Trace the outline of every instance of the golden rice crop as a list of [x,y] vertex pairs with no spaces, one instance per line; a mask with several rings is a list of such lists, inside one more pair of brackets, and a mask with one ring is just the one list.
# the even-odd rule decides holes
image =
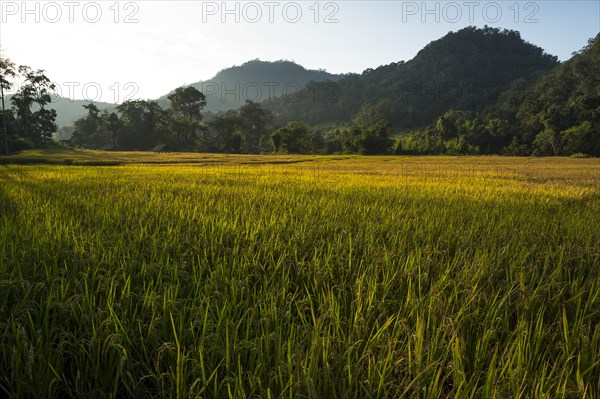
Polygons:
[[492,157],[227,156],[221,155],[120,153],[105,155],[91,152],[53,153],[28,153],[0,167],[0,392],[13,397],[244,397],[291,398],[588,397],[600,397],[600,163],[593,159],[535,159]]

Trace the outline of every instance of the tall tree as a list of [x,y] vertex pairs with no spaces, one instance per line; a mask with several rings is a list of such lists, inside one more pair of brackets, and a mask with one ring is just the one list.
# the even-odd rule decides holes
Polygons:
[[131,150],[140,150],[149,149],[156,145],[159,141],[164,141],[165,137],[168,137],[168,113],[159,106],[157,102],[153,101],[137,100],[130,100],[121,104],[117,107],[117,111],[121,114],[121,119],[122,127],[119,131],[117,138],[119,148]]
[[241,153],[242,136],[241,131],[243,123],[238,113],[232,109],[223,114],[213,118],[208,122],[208,126],[214,134],[217,147],[218,150],[227,153]]
[[168,96],[171,105],[170,110],[172,119],[171,140],[171,146],[176,149],[181,150],[191,150],[195,148],[204,129],[202,127],[201,122],[203,118],[201,112],[206,104],[206,99],[205,95],[194,87],[180,87],[176,89],[174,93]]
[[190,121],[202,121],[202,116],[201,111],[207,104],[205,95],[194,87],[190,86],[186,87],[180,87],[175,90],[175,92],[168,96],[170,102],[170,106],[175,115],[179,115]]
[[93,102],[82,106],[89,112],[86,116],[75,121],[74,124],[74,131],[71,139],[73,143],[85,146],[96,147],[102,146],[108,144],[114,144],[115,136],[115,131],[110,129],[109,122],[110,118],[109,114],[105,111],[101,114],[99,109]]
[[250,153],[256,153],[261,151],[261,138],[265,137],[269,141],[269,128],[273,121],[273,114],[269,111],[262,108],[261,105],[247,99],[245,105],[239,109],[239,114],[243,128],[243,135],[245,147],[245,150]]
[[305,153],[310,151],[310,134],[312,129],[305,122],[290,122],[285,126],[277,130],[271,134],[271,141],[274,148],[274,152],[280,152],[282,151],[290,154],[299,153]]
[[56,132],[57,128],[55,121],[57,112],[53,109],[46,109],[45,106],[51,103],[50,90],[54,90],[55,86],[45,74],[44,70],[33,70],[27,66],[19,66],[19,74],[25,78],[25,82],[16,94],[12,96],[11,101],[15,107],[17,120],[26,138],[30,139],[34,144],[39,145],[49,142],[52,138],[52,134]]
[[7,120],[5,102],[4,91],[10,89],[11,85],[9,79],[17,77],[16,76],[15,64],[9,59],[0,57],[0,90],[2,113],[2,139],[0,147],[0,155],[7,155],[9,152],[8,135]]

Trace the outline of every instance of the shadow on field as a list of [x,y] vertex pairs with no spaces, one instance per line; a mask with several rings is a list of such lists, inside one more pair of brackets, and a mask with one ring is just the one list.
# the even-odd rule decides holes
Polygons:
[[0,165],[66,165],[89,166],[116,166],[126,164],[126,162],[116,161],[76,161],[72,159],[57,159],[35,158],[0,158]]
[[16,219],[18,214],[19,210],[17,203],[13,200],[3,186],[4,185],[0,185],[0,217],[11,217]]

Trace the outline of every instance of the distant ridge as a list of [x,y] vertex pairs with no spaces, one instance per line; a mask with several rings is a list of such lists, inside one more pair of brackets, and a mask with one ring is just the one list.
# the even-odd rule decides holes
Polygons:
[[[199,81],[186,86],[194,86],[207,96],[207,105],[205,111],[215,112],[224,111],[240,107],[248,100],[259,102],[265,101],[271,98],[293,93],[299,91],[311,81],[319,82],[328,81],[337,81],[346,75],[332,74],[322,70],[310,70],[292,61],[283,60],[275,61],[262,61],[258,59],[253,59],[238,66],[234,66],[221,70],[211,79],[204,81]],[[168,105],[167,94],[159,98],[159,103],[164,106]]]

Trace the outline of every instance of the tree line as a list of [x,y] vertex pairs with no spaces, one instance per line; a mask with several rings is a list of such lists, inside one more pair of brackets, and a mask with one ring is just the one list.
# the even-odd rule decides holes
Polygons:
[[164,110],[156,101],[140,100],[132,100],[124,102],[117,107],[115,112],[100,111],[96,105],[92,103],[83,106],[87,111],[87,115],[75,121],[73,131],[70,142],[74,145],[91,148],[109,147],[121,150],[148,150],[158,144],[167,144],[173,151],[193,151],[202,136],[203,126],[203,117],[201,110],[206,104],[206,98],[202,93],[191,87],[182,87],[177,89],[169,96],[170,106]]
[[237,110],[231,110],[205,119],[200,111],[206,103],[204,95],[193,87],[179,88],[169,96],[170,106],[163,110],[156,101],[134,100],[125,102],[117,107],[117,112],[100,111],[93,103],[85,105],[87,115],[75,121],[70,144],[90,148],[107,148],[123,150],[148,150],[159,144],[163,144],[173,151],[187,151],[233,153],[270,153],[315,154],[347,153],[378,154],[389,152],[393,142],[390,138],[390,126],[384,121],[361,120],[358,116],[353,125],[334,128],[314,127],[300,121],[294,121],[281,126],[277,124],[272,113],[257,103],[248,101]]

